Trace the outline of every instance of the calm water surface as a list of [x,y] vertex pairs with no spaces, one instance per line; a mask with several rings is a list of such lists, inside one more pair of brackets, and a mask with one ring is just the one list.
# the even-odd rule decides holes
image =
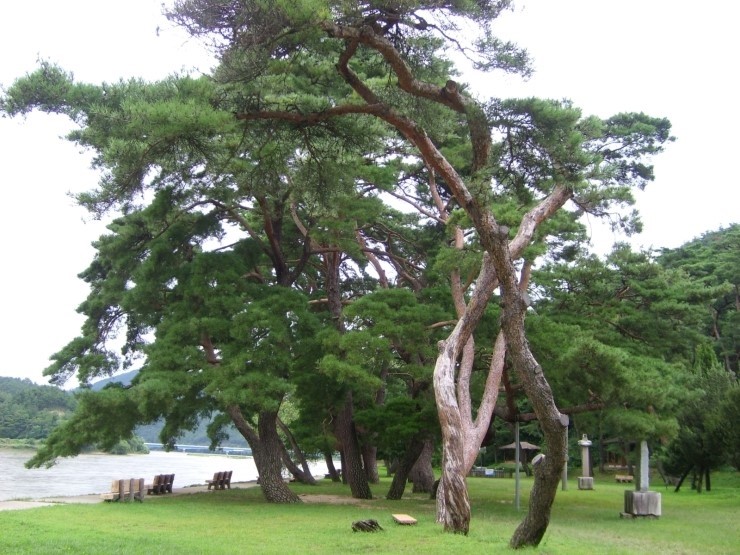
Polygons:
[[[26,469],[23,464],[33,456],[33,451],[0,449],[0,501],[14,499],[34,499],[47,497],[80,495],[106,492],[110,490],[111,481],[115,479],[143,478],[149,483],[156,474],[175,473],[174,487],[178,488],[198,484],[204,484],[216,471],[233,470],[232,482],[248,481],[257,479],[258,474],[252,457],[243,457],[220,455],[205,455],[155,451],[145,455],[118,455],[87,454],[72,458],[60,459],[56,465],[48,469]],[[314,474],[323,475],[326,471],[326,465],[322,460],[310,464]]]

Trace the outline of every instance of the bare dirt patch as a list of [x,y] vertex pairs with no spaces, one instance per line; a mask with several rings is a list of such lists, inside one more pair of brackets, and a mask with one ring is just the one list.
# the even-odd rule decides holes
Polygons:
[[301,494],[299,496],[302,501],[306,503],[328,504],[337,505],[351,505],[368,507],[372,506],[367,503],[368,500],[335,495],[321,494]]

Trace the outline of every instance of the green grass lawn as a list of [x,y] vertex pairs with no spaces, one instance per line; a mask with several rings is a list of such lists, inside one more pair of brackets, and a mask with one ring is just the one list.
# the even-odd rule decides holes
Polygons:
[[[144,503],[127,503],[84,505],[61,505],[28,510],[0,512],[0,553],[63,553],[88,554],[123,553],[195,554],[199,553],[312,554],[358,553],[389,554],[477,554],[507,551],[510,536],[524,514],[531,480],[523,479],[522,511],[515,511],[512,479],[469,478],[473,516],[468,537],[445,534],[435,522],[435,502],[423,496],[407,494],[400,502],[378,498],[354,504],[349,498],[348,488],[325,481],[315,487],[292,485],[298,494],[341,496],[346,503],[307,503],[285,506],[266,504],[258,488],[231,490],[173,497],[148,497]],[[661,487],[654,488],[662,493],[662,517],[658,519],[620,519],[626,486],[608,482],[608,478],[597,477],[594,491],[578,491],[574,480],[567,491],[559,491],[554,507],[551,524],[537,552],[557,554],[687,554],[696,553],[723,554],[740,553],[740,478],[735,472],[715,475],[712,492],[699,494],[688,490],[676,494]],[[370,518],[378,520],[385,530],[377,533],[351,532],[352,521]],[[391,513],[408,513],[419,520],[416,526],[399,526],[392,521]],[[389,478],[372,489],[379,498],[389,488]]]

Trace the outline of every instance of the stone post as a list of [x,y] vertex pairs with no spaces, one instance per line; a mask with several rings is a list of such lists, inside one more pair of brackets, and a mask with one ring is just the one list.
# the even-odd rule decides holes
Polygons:
[[579,490],[593,490],[593,477],[590,476],[590,454],[589,450],[592,443],[587,437],[587,434],[583,434],[582,439],[577,443],[581,447],[582,469],[582,475],[578,479],[578,486]]
[[640,464],[639,491],[631,490],[626,490],[625,492],[623,517],[631,517],[644,516],[657,517],[661,516],[661,494],[653,491],[649,491],[649,451],[647,443],[644,439],[641,443],[640,456]]
[[645,440],[641,441],[640,464],[639,491],[646,492],[649,490],[649,451],[647,443]]

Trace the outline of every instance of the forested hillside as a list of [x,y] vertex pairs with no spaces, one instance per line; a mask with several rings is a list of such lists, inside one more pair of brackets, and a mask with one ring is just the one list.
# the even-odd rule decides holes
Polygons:
[[56,387],[44,385],[37,385],[27,379],[0,377],[0,438],[21,439],[44,439],[56,425],[75,409],[76,401],[73,395]]
[[[38,385],[27,379],[0,377],[0,438],[17,439],[45,439],[56,425],[74,410],[77,403],[74,393],[50,385]],[[203,421],[193,430],[185,433],[178,439],[179,443],[195,445],[210,445],[210,440],[207,435],[208,421]],[[163,424],[162,420],[154,423],[137,427],[134,433],[146,442],[160,442],[159,434]],[[121,383],[128,386],[137,372],[133,371],[96,382],[91,389],[99,390],[109,383]],[[222,446],[243,447],[247,444],[235,430],[225,430],[230,437],[221,442]]]

